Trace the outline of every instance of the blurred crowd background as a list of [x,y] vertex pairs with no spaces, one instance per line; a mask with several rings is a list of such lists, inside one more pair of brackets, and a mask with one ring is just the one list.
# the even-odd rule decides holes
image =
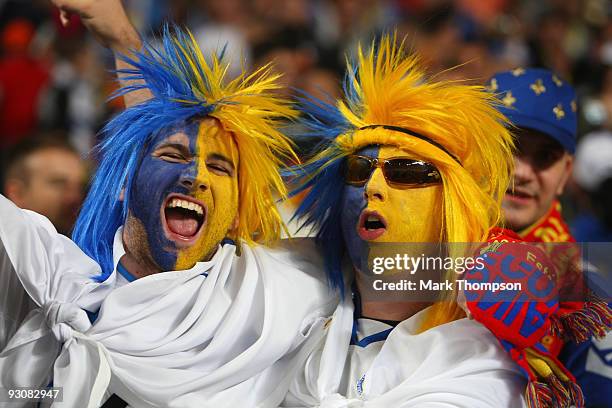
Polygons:
[[[375,35],[395,30],[404,38],[409,49],[419,54],[428,70],[442,79],[459,79],[482,85],[494,72],[524,66],[547,67],[574,85],[578,91],[579,137],[585,143],[578,153],[576,166],[577,176],[563,199],[565,217],[579,226],[580,217],[591,212],[591,202],[612,189],[612,2],[604,0],[199,0],[126,0],[125,4],[133,22],[145,38],[154,38],[167,20],[189,27],[205,52],[213,52],[224,46],[235,73],[244,64],[251,69],[273,60],[289,93],[294,86],[318,96],[339,96],[346,57],[354,53],[359,42],[370,43]],[[38,201],[50,218],[62,232],[68,233],[95,165],[87,154],[94,145],[101,126],[122,107],[121,101],[107,101],[116,87],[112,72],[112,55],[94,41],[75,16],[65,29],[59,22],[59,12],[46,0],[0,0],[0,157],[2,161],[4,194],[12,193],[18,199]],[[612,232],[612,207],[605,214],[596,214],[607,219]]]

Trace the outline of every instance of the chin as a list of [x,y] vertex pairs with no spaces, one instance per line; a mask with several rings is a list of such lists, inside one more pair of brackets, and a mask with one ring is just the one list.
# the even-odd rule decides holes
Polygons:
[[523,230],[531,225],[535,220],[531,221],[532,217],[520,216],[507,216],[505,220],[505,227],[516,232]]

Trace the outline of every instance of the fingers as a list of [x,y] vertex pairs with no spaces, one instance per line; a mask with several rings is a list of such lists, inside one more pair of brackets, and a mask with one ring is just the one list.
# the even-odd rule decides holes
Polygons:
[[70,17],[68,13],[64,10],[60,10],[60,20],[63,27],[67,27],[69,23]]
[[467,318],[471,320],[473,319],[473,318],[472,314],[467,306],[467,301],[463,290],[459,290],[457,297],[457,301],[456,299],[458,305],[465,313]]

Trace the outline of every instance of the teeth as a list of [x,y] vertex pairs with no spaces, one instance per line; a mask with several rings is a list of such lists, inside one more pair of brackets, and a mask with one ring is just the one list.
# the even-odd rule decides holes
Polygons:
[[184,200],[182,200],[178,198],[174,198],[167,204],[167,208],[173,208],[178,207],[183,208],[197,212],[198,214],[203,215],[204,212],[202,206],[196,203]]
[[368,222],[372,222],[379,221],[379,218],[375,216],[368,216],[367,220]]

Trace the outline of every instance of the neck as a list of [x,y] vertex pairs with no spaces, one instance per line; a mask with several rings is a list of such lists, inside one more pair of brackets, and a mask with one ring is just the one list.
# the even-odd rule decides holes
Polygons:
[[402,321],[407,319],[431,305],[433,302],[409,301],[386,301],[377,299],[384,295],[373,291],[371,282],[368,278],[364,277],[362,273],[356,272],[356,284],[360,294],[360,304],[362,313],[362,317],[378,320],[393,321]]
[[140,278],[157,273],[162,272],[162,270],[144,250],[139,251],[140,246],[135,244],[137,240],[146,240],[146,235],[142,231],[138,234],[134,233],[138,230],[133,229],[133,224],[128,217],[128,221],[125,223],[122,239],[124,248],[126,252],[119,261],[128,272],[137,279]]
[[161,272],[161,269],[155,265],[151,262],[145,262],[139,259],[132,254],[126,252],[126,254],[121,257],[119,261],[124,268],[133,276],[137,279],[150,275]]

